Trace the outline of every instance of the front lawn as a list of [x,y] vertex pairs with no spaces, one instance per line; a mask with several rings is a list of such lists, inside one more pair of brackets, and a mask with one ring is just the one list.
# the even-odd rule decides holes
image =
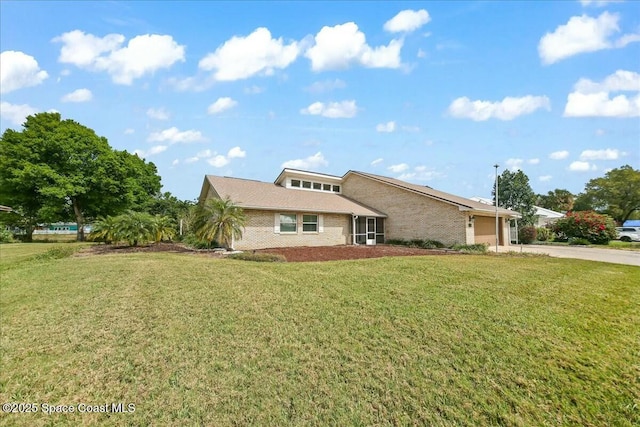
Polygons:
[[[133,414],[0,414],[1,425],[217,425],[604,425],[631,426],[640,424],[640,284],[640,267],[543,257],[479,256],[472,255],[405,257],[317,263],[258,263],[188,254],[140,253],[21,261],[2,271],[0,294],[1,330],[0,401],[63,405],[129,403],[136,405]],[[2,247],[2,258],[10,255],[11,245]]]

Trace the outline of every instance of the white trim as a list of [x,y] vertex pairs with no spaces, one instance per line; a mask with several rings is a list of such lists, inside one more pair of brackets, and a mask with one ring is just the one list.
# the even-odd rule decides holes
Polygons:
[[318,217],[318,231],[319,233],[323,233],[324,232],[324,228],[323,215],[319,214]]

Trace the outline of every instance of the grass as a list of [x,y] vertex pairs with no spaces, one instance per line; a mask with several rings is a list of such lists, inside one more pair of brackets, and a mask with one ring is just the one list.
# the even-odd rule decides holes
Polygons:
[[[0,244],[0,271],[6,268],[12,268],[22,263],[47,258],[52,258],[68,256],[85,246],[91,245],[93,243],[71,243],[67,244],[47,243],[12,243],[10,244]],[[56,253],[64,253],[67,255],[61,256],[52,256]]]
[[[1,333],[0,397],[2,401],[59,404],[135,403],[134,414],[0,414],[1,425],[395,425],[604,425],[631,426],[640,424],[640,309],[640,269],[636,267],[557,258],[474,255],[406,257],[318,263],[256,263],[169,253],[141,253],[43,260],[38,269],[23,261],[3,272],[0,291]],[[14,246],[2,249],[2,258]]]

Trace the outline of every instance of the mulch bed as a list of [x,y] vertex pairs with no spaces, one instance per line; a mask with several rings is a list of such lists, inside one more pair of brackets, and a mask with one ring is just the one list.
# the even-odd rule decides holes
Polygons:
[[342,260],[370,258],[377,258],[391,256],[410,256],[433,255],[448,255],[457,254],[460,252],[438,249],[427,249],[413,248],[402,246],[383,245],[367,246],[361,246],[346,245],[342,246],[306,247],[273,248],[258,250],[254,252],[259,252],[277,254],[283,255],[288,262],[302,262],[319,261]]
[[[386,245],[364,246],[344,245],[340,246],[304,247],[271,248],[246,252],[278,254],[283,255],[288,262],[302,262],[377,258],[391,256],[451,255],[459,252],[440,249],[428,249],[412,248],[401,246]],[[152,252],[167,252],[201,254],[214,257],[224,256],[218,252],[203,250],[196,250],[177,243],[161,243],[135,247],[98,244],[87,248],[79,252],[76,256],[129,253]]]

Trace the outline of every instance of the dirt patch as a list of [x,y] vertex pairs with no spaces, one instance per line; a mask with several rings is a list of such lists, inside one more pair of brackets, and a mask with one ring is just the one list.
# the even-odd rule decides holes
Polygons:
[[132,247],[127,245],[113,245],[99,244],[85,248],[78,253],[77,256],[130,253],[153,252],[191,253],[197,254],[204,253],[219,256],[219,253],[212,251],[193,249],[179,243],[166,243],[162,243],[145,245]]
[[445,255],[458,254],[458,252],[448,250],[411,248],[403,246],[382,245],[366,246],[342,245],[344,246],[302,247],[275,248],[256,250],[255,252],[271,253],[283,255],[288,262],[298,262],[321,261],[374,258],[393,256]]
[[[262,249],[249,252],[279,254],[285,257],[288,262],[299,262],[344,260],[370,258],[377,258],[391,256],[449,255],[459,253],[455,251],[440,249],[431,249],[411,248],[403,246],[384,245],[366,246],[343,245],[339,246],[305,247],[295,247]],[[78,252],[75,256],[87,256],[91,255],[157,252],[187,253],[217,257],[224,256],[219,252],[208,250],[196,250],[179,243],[160,243],[134,247],[122,245],[110,245],[100,244],[88,247]]]

